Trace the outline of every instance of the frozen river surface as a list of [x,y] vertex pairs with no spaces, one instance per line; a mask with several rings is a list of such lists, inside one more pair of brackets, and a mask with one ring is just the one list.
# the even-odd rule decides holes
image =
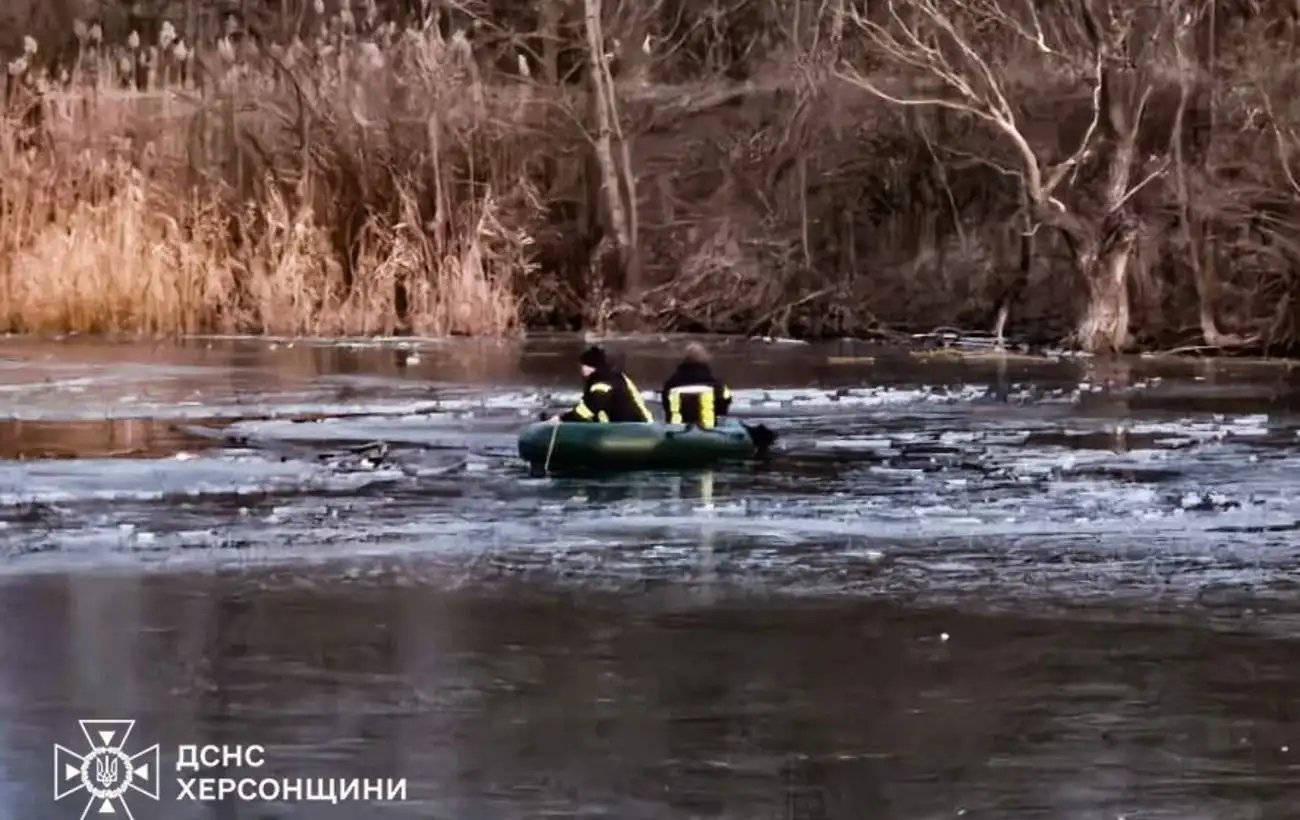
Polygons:
[[[177,347],[8,341],[0,344],[0,696],[8,719],[0,736],[0,816],[76,817],[81,809],[50,798],[50,744],[75,740],[77,717],[131,717],[169,741],[268,743],[283,770],[318,776],[407,776],[412,800],[385,806],[160,803],[139,817],[478,817],[1283,818],[1300,797],[1300,582],[1300,377],[1271,365],[920,360],[899,351],[773,343],[720,346],[718,368],[735,385],[737,413],[781,432],[781,453],[764,467],[604,480],[532,479],[515,459],[515,431],[542,409],[573,401],[577,342],[349,344],[208,340]],[[645,389],[667,375],[677,343],[616,342]]]

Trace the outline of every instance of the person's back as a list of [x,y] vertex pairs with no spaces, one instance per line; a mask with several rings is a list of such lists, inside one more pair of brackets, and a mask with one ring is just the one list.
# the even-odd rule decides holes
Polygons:
[[582,398],[573,409],[555,418],[554,421],[577,422],[624,423],[630,422],[643,423],[653,422],[653,416],[632,379],[614,366],[600,347],[590,347],[579,358],[584,378]]
[[687,347],[684,359],[662,388],[661,398],[667,423],[692,425],[707,429],[713,428],[719,418],[729,413],[731,402],[731,391],[725,384],[715,377],[710,366],[707,352],[701,345],[693,343]]

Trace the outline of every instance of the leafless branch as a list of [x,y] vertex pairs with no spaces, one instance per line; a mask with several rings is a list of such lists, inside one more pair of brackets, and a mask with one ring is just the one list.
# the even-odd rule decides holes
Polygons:
[[1092,151],[1094,140],[1100,121],[1102,107],[1103,73],[1103,62],[1101,52],[1097,50],[1094,54],[1093,71],[1092,112],[1090,122],[1075,151],[1065,160],[1052,169],[1045,184],[1046,193],[1051,196],[1068,174],[1072,183],[1077,179],[1077,171],[1088,159]]
[[1122,196],[1108,208],[1108,212],[1115,212],[1121,209],[1138,193],[1151,182],[1163,175],[1170,165],[1170,161],[1166,159],[1154,170],[1137,183],[1124,192]]
[[844,9],[848,20],[888,59],[939,86],[939,93],[906,95],[885,90],[876,79],[846,67],[836,72],[838,77],[884,101],[900,106],[945,108],[977,118],[1000,132],[1020,156],[1026,189],[1032,204],[1063,210],[1054,194],[1064,180],[1090,157],[1098,132],[1102,109],[1103,53],[1099,38],[1094,38],[1088,57],[1093,83],[1093,114],[1091,124],[1070,157],[1046,169],[1019,126],[999,68],[990,62],[993,50],[977,48],[977,36],[988,40],[993,29],[1003,30],[1019,40],[1031,43],[1039,54],[1072,62],[1079,51],[1076,44],[1049,43],[1047,31],[1032,0],[1022,0],[1023,15],[1017,17],[992,0],[887,0],[882,24],[852,5]]
[[933,142],[923,124],[919,129],[919,132],[927,151],[934,163],[949,207],[955,230],[963,247],[967,245],[967,238],[962,223],[962,216],[951,187],[944,163],[940,161]]
[[[1296,194],[1300,196],[1300,184],[1291,166],[1289,158],[1290,152],[1287,140],[1284,136],[1275,114],[1270,96],[1266,91],[1258,91],[1263,110],[1269,122],[1269,128],[1273,136],[1277,150],[1278,158],[1283,174],[1289,185]],[[1294,134],[1291,135],[1294,142]]]

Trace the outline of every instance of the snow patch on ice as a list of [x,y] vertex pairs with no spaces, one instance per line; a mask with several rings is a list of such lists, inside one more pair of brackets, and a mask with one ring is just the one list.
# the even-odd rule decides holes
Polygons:
[[498,441],[508,433],[509,443],[513,447],[517,420],[497,434],[477,427],[471,428],[453,416],[423,415],[395,418],[387,417],[329,418],[317,421],[301,422],[286,420],[254,421],[238,421],[223,428],[202,430],[192,427],[185,430],[218,439],[248,442],[283,442],[322,443],[337,442],[360,443],[382,441],[387,443],[429,447],[467,447],[477,441]]
[[1230,417],[1217,414],[1203,419],[1187,419],[1175,421],[1143,421],[1133,422],[1123,426],[1129,433],[1139,435],[1163,435],[1200,442],[1223,441],[1232,436],[1245,437],[1258,437],[1268,435],[1270,430],[1270,417],[1264,414]]
[[892,449],[893,441],[887,437],[872,436],[868,437],[856,436],[846,436],[841,438],[813,440],[812,445],[815,449],[838,451],[863,452],[873,452]]
[[[879,542],[894,539],[971,537],[1016,538],[1075,536],[1110,537],[1127,544],[1146,536],[1172,536],[1186,539],[1191,551],[1213,550],[1214,540],[1202,537],[1216,529],[1234,527],[1245,528],[1294,525],[1298,511],[1291,505],[1234,509],[1203,516],[1181,506],[1157,507],[1158,495],[1149,489],[1138,490],[1119,510],[1114,509],[1112,489],[1080,486],[1072,488],[1079,502],[1046,519],[1038,507],[1013,515],[1013,510],[984,506],[964,507],[958,504],[893,509],[892,515],[844,516],[842,508],[823,517],[766,515],[757,516],[721,508],[714,510],[707,522],[711,526],[723,526],[729,535],[744,534],[788,544],[815,542],[831,538],[848,538]],[[643,515],[623,514],[616,517],[569,517],[556,523],[561,531],[585,534],[607,533],[616,538],[655,532],[696,533],[706,521],[699,516],[663,514]]]
[[856,408],[875,407],[890,407],[921,403],[938,403],[947,404],[975,402],[989,394],[988,385],[970,384],[951,389],[937,388],[910,389],[891,387],[867,387],[833,390],[811,389],[782,389],[734,391],[734,403],[737,407],[762,408],[852,407]]
[[0,508],[36,504],[61,504],[91,501],[135,501],[194,498],[217,495],[243,495],[290,491],[347,491],[403,476],[399,470],[381,470],[366,472],[340,473],[323,466],[305,462],[270,460],[259,456],[247,455],[214,459],[158,460],[102,459],[0,462]]
[[217,419],[266,418],[297,417],[329,413],[356,415],[365,414],[388,415],[428,412],[431,402],[409,400],[335,403],[324,401],[301,402],[279,401],[270,396],[244,402],[227,404],[196,400],[161,402],[140,401],[126,396],[117,403],[90,401],[47,403],[11,406],[0,411],[0,419],[27,421],[102,421],[136,419],[153,419],[167,421],[196,421]]

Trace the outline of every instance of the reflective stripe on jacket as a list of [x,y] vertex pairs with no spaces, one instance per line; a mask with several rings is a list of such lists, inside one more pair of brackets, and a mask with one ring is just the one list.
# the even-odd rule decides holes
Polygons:
[[647,423],[654,420],[635,383],[623,373],[597,373],[592,375],[584,386],[582,397],[574,408],[561,416],[561,421],[580,421],[606,423],[640,422]]
[[710,368],[705,364],[687,361],[680,365],[665,384],[662,390],[662,400],[666,421],[675,424],[691,424],[708,429],[715,426],[718,418],[729,413],[732,398],[730,389],[714,376]]

